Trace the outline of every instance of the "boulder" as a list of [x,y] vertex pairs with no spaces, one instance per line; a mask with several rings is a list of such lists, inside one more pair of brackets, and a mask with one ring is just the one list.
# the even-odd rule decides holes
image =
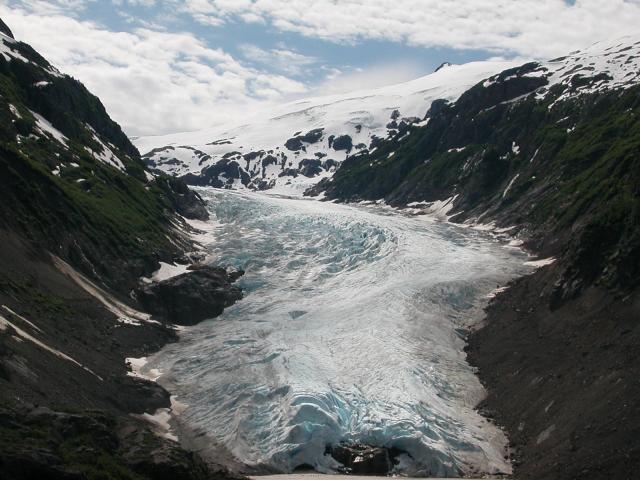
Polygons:
[[230,306],[242,298],[242,289],[231,284],[245,272],[227,272],[224,268],[202,265],[189,272],[163,281],[142,286],[136,290],[136,297],[145,310],[177,325],[193,325],[203,320],[215,317],[221,314],[225,308]]
[[391,473],[396,463],[396,457],[404,452],[394,448],[378,447],[369,445],[341,443],[337,445],[331,445],[326,448],[325,454],[329,455],[342,465],[342,473],[357,475],[368,475],[385,476]]

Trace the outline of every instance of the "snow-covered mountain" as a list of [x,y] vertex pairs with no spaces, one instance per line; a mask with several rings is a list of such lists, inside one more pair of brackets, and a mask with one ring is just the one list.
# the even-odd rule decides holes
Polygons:
[[[526,64],[517,72],[513,72],[513,77],[500,78],[504,82],[517,77],[543,78],[547,81],[536,92],[537,99],[544,99],[549,93],[558,94],[555,103],[584,94],[595,93],[621,88],[628,88],[640,82],[640,34],[625,36],[610,40],[597,42],[583,50],[573,52],[568,55],[544,62]],[[497,75],[490,78],[484,83],[485,87],[494,83],[501,76]]]
[[160,170],[176,176],[185,176],[189,183],[235,188],[276,189],[290,192],[301,191],[333,173],[338,165],[349,155],[374,149],[379,139],[406,134],[409,125],[421,122],[434,100],[442,99],[454,101],[467,89],[486,78],[515,65],[508,62],[476,62],[463,65],[444,65],[434,73],[406,83],[375,89],[296,101],[249,117],[241,125],[228,125],[195,132],[133,139],[150,168]]
[[346,157],[361,153],[371,153],[382,139],[409,135],[409,126],[424,122],[425,115],[435,100],[455,101],[467,90],[483,80],[486,88],[499,80],[506,85],[509,78],[501,74],[513,68],[513,78],[530,77],[532,89],[541,100],[550,92],[559,93],[557,101],[583,94],[632,85],[639,82],[640,38],[625,37],[607,42],[599,42],[584,50],[545,62],[535,62],[524,65],[506,62],[476,62],[463,65],[445,64],[434,73],[409,82],[377,89],[296,101],[268,111],[255,114],[239,125],[226,125],[196,132],[137,138],[134,142],[150,168],[185,178],[190,184],[232,188],[270,189],[289,193],[300,192],[332,174]]

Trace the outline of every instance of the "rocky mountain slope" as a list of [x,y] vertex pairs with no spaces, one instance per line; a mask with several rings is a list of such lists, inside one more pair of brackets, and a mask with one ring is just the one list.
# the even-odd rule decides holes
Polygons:
[[[76,80],[59,72],[28,45],[14,39],[9,28],[0,21],[0,458],[0,477],[10,479],[35,478],[187,478],[198,479],[226,477],[172,440],[155,435],[153,424],[143,419],[172,406],[168,393],[152,382],[131,375],[124,357],[141,357],[176,339],[175,329],[163,320],[136,310],[135,289],[140,293],[139,278],[159,269],[161,261],[169,262],[196,248],[184,217],[206,219],[207,213],[202,200],[177,179],[151,174],[119,126],[110,119],[101,103]],[[240,296],[225,271],[217,271],[214,282],[202,287],[205,291],[217,286],[219,310]]]
[[304,189],[331,175],[346,158],[357,153],[372,151],[381,140],[390,136],[406,134],[409,126],[420,122],[435,99],[454,101],[466,90],[481,80],[510,66],[508,62],[476,62],[464,65],[445,65],[434,73],[407,83],[370,90],[303,100],[283,105],[277,108],[250,116],[240,125],[216,128],[195,132],[133,139],[143,154],[143,159],[151,169],[180,177],[191,184],[230,188],[270,189],[300,195]]
[[377,150],[350,156],[331,179],[326,179],[306,193],[342,201],[382,201],[422,213],[432,212],[450,220],[516,237],[524,246],[547,260],[538,272],[515,282],[490,305],[486,325],[470,337],[469,356],[491,393],[483,408],[506,429],[515,449],[515,478],[633,477],[639,468],[640,390],[637,380],[640,351],[640,127],[640,37],[626,37],[546,62],[525,64],[493,76],[469,89],[455,102],[434,102],[422,126],[410,126],[408,132],[379,143]]

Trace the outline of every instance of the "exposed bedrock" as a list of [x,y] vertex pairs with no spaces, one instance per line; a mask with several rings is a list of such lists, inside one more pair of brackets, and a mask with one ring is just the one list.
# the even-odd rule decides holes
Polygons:
[[215,471],[195,454],[184,450],[175,442],[165,440],[152,432],[143,420],[118,418],[110,413],[100,411],[77,413],[55,411],[45,407],[26,407],[16,411],[0,408],[0,444],[2,451],[0,466],[2,478],[15,479],[58,479],[62,480],[96,478],[135,478],[161,480],[169,479],[200,480],[231,477],[227,474]]
[[136,291],[136,297],[144,308],[151,313],[179,325],[193,325],[203,320],[220,315],[226,307],[230,306],[242,298],[242,289],[232,284],[245,272],[227,272],[224,268],[209,266],[199,266],[193,271],[156,283],[145,285]]
[[339,443],[341,444],[327,446],[326,453],[344,466],[341,469],[343,473],[357,475],[370,475],[385,476],[390,474],[395,466],[398,462],[396,457],[404,452],[394,448],[392,449],[361,444],[355,444]]

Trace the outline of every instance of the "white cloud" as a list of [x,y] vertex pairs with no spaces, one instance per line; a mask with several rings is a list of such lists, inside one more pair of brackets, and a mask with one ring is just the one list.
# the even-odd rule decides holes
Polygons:
[[[238,118],[250,111],[307,94],[336,93],[404,81],[418,76],[424,69],[409,63],[370,66],[363,70],[342,66],[326,67],[321,59],[305,55],[285,45],[267,49],[253,44],[241,45],[242,61],[219,49],[212,48],[192,34],[170,31],[187,17],[214,30],[226,22],[255,25],[264,24],[261,29],[291,32],[327,41],[348,44],[368,40],[392,41],[416,46],[487,50],[497,57],[550,58],[587,46],[597,40],[637,30],[640,20],[639,0],[578,0],[572,6],[563,0],[164,0],[111,0],[110,5],[135,29],[129,32],[114,32],[101,25],[79,19],[86,17],[97,0],[0,0],[0,14],[19,38],[31,44],[61,70],[78,78],[104,102],[109,112],[131,135],[163,133],[203,128]],[[150,7],[148,19],[132,18],[126,10],[127,4]],[[314,78],[305,84],[296,78]]]
[[637,0],[577,0],[573,6],[562,0],[309,0],[185,0],[185,9],[195,15],[213,16],[219,20],[239,18],[249,14],[271,24],[278,29],[335,42],[354,42],[365,39],[387,40],[425,47],[441,46],[462,49],[487,49],[495,52],[542,58],[563,54],[570,50],[584,47],[598,40],[637,30],[640,23],[640,6]]
[[62,71],[79,79],[104,102],[110,114],[130,135],[155,134],[200,129],[240,117],[249,110],[264,107],[273,101],[281,101],[306,92],[307,88],[304,84],[281,75],[268,73],[247,67],[222,50],[209,47],[189,33],[172,33],[142,28],[127,32],[112,32],[94,23],[56,14],[36,15],[19,9],[0,6],[0,15],[11,27],[18,39],[25,40]]
[[317,59],[285,48],[269,49],[270,50],[263,49],[255,45],[246,44],[239,47],[245,58],[263,65],[269,66],[277,71],[284,72],[290,75],[299,75],[303,74],[306,68],[317,63]]
[[[26,8],[30,11],[37,12],[41,15],[48,15],[64,13],[71,15],[83,11],[90,4],[97,0],[22,0],[20,3],[22,7]],[[9,2],[1,2],[4,4],[11,3]]]
[[387,64],[375,65],[362,69],[362,68],[346,70],[342,70],[335,68],[328,68],[325,81],[317,87],[318,94],[337,94],[357,90],[370,89],[387,85],[404,82],[415,79],[423,74],[423,69],[420,65],[410,62],[399,62]]

